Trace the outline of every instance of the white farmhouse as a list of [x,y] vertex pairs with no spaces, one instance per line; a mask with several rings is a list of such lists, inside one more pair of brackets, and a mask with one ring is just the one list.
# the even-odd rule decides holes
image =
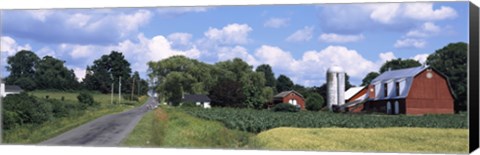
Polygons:
[[6,85],[3,83],[1,83],[0,89],[0,93],[2,97],[5,97],[6,95],[13,94],[18,94],[23,91],[19,86],[13,85]]

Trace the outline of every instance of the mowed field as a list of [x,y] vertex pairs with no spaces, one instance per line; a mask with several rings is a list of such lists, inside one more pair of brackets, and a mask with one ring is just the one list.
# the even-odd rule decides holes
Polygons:
[[[273,128],[261,128],[267,130],[256,130],[257,121],[238,118],[234,120],[236,125],[226,125],[226,117],[214,109],[188,108],[177,108],[163,106],[153,112],[146,114],[139,124],[123,143],[124,146],[145,147],[217,148],[283,150],[333,151],[380,152],[461,153],[468,153],[468,129],[463,127],[457,128],[441,128],[441,124],[434,128],[428,127],[369,127],[365,128],[353,127],[332,127],[332,124],[327,127],[303,127],[299,128],[289,127],[288,122]],[[410,119],[420,122],[428,118],[438,119],[442,118],[459,117],[455,115],[439,116],[414,117]],[[265,120],[269,119],[256,118],[251,110],[237,109],[234,115],[238,116],[243,112],[248,113],[245,117]],[[304,115],[299,113],[272,113],[268,115],[284,115],[284,117],[293,117],[289,115]],[[195,111],[204,115],[203,119],[190,115]],[[333,118],[338,115],[333,113],[318,114],[325,118],[331,114]],[[392,116],[377,115],[376,117],[385,117],[392,121]],[[407,121],[410,117],[398,116],[403,121]],[[207,113],[212,114],[216,112],[216,116],[206,117]],[[265,115],[268,111],[256,112]],[[223,109],[223,111],[231,112],[232,109]],[[246,127],[236,127],[243,123]],[[305,113],[305,115],[314,115],[311,113]],[[366,124],[373,124],[377,122],[370,122]],[[411,125],[416,125],[413,121]],[[253,131],[262,131],[257,133]]]
[[[148,98],[146,95],[139,98],[139,101],[121,101],[125,104],[111,104],[110,100],[111,96],[110,95],[93,92],[90,92],[94,98],[94,101],[101,104],[97,107],[88,108],[83,111],[76,112],[67,117],[55,118],[44,123],[40,124],[25,124],[9,130],[4,130],[2,134],[2,142],[8,144],[33,144],[38,143],[53,137],[90,121],[105,115],[116,113],[128,110],[145,103]],[[29,92],[28,94],[35,96],[39,98],[44,98],[48,95],[49,99],[56,99],[61,100],[62,96],[65,101],[78,102],[77,97],[79,93],[77,92],[46,91],[37,91]],[[118,94],[117,96],[116,95],[118,101]]]
[[397,128],[287,128],[283,127],[269,130],[261,133],[256,136],[256,144],[258,148],[273,150],[298,150],[321,151],[342,151],[375,152],[399,152],[422,153],[468,153],[468,129],[450,129],[428,128],[409,128],[405,127]]

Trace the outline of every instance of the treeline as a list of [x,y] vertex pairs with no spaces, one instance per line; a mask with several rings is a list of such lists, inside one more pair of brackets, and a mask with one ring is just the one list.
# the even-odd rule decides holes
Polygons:
[[8,57],[7,61],[8,65],[6,68],[11,73],[5,80],[6,84],[19,86],[23,89],[28,91],[40,89],[71,90],[87,90],[98,91],[104,93],[111,93],[113,84],[114,92],[118,92],[119,81],[121,76],[122,93],[138,95],[143,95],[147,93],[148,89],[148,82],[140,77],[138,72],[132,73],[129,62],[124,57],[122,53],[114,51],[107,55],[104,55],[100,58],[94,61],[92,65],[87,66],[86,75],[82,82],[79,82],[76,77],[73,69],[68,69],[65,65],[65,61],[57,59],[51,56],[45,56],[41,59],[32,51],[23,50],[18,52],[13,56]]
[[[238,58],[230,60],[218,62],[214,64],[208,64],[181,56],[174,56],[167,59],[155,62],[148,63],[151,78],[157,79],[156,88],[160,100],[176,105],[180,103],[184,94],[207,94],[212,100],[212,106],[227,107],[243,107],[259,109],[265,107],[267,103],[271,103],[274,95],[280,92],[288,90],[294,90],[302,94],[306,99],[306,107],[310,110],[317,110],[325,106],[324,101],[326,97],[326,83],[319,86],[307,87],[293,83],[291,79],[284,75],[279,75],[276,79],[271,67],[267,64],[259,65],[254,71],[252,66]],[[466,111],[466,94],[467,44],[462,42],[449,44],[441,49],[437,50],[427,58],[426,64],[440,71],[448,77],[456,97],[455,102],[455,107],[456,111]],[[379,72],[372,72],[366,75],[362,82],[361,86],[366,86],[376,77],[389,69],[393,70],[398,69],[414,67],[422,65],[417,61],[412,59],[399,59],[401,58],[388,61],[381,66]],[[345,91],[354,86],[350,83],[348,74],[346,74],[345,83]]]

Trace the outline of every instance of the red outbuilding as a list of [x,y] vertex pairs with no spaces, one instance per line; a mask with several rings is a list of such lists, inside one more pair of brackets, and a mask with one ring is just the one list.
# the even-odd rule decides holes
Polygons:
[[289,91],[284,91],[274,96],[274,104],[284,103],[288,103],[298,107],[303,110],[305,109],[305,101],[302,95],[299,93],[293,90]]
[[[367,93],[365,99],[361,101],[357,100],[358,104],[363,104],[361,111],[376,112],[381,112],[389,114],[409,114],[413,115],[426,114],[454,114],[454,101],[455,97],[447,77],[437,70],[433,68],[424,66],[410,68],[387,71],[375,78],[363,93]],[[345,105],[354,105],[348,103]]]

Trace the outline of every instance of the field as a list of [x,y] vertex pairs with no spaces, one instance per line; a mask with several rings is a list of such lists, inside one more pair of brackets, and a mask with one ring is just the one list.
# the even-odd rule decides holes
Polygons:
[[227,128],[256,133],[275,128],[280,127],[318,128],[334,127],[349,128],[374,128],[397,127],[413,127],[436,128],[460,128],[464,129],[468,128],[467,116],[465,113],[453,115],[432,115],[418,116],[396,115],[355,114],[348,114],[325,112],[324,111],[316,112],[304,111],[295,113],[285,112],[273,112],[266,110],[240,109],[228,108],[214,108],[210,109],[190,108],[185,110],[187,113],[200,118],[217,121],[224,123]]
[[[40,124],[25,124],[12,129],[3,131],[2,142],[10,144],[35,144],[53,137],[90,121],[105,115],[125,111],[137,106],[141,105],[146,102],[148,96],[142,96],[138,102],[130,101],[123,104],[110,104],[110,95],[106,95],[98,93],[93,93],[94,100],[101,104],[97,107],[92,107],[80,112],[75,113],[67,117],[55,118],[44,123]],[[44,98],[47,94],[51,100],[53,98],[60,100],[63,96],[65,101],[69,101],[78,102],[76,96],[77,98],[78,93],[70,92],[42,91],[36,91],[28,93],[40,98]]]
[[186,148],[246,148],[250,137],[254,136],[254,134],[225,128],[224,125],[219,122],[206,120],[193,117],[183,112],[182,109],[174,108],[168,108],[162,105],[162,108],[157,109],[146,114],[132,132],[122,143],[123,146],[145,147],[173,147],[177,148],[181,147]]
[[299,150],[322,151],[347,151],[370,152],[388,152],[431,153],[468,153],[468,129],[462,129],[414,128],[406,128],[402,127],[400,128],[277,128],[260,133],[256,137],[258,146],[265,149],[276,150]]

